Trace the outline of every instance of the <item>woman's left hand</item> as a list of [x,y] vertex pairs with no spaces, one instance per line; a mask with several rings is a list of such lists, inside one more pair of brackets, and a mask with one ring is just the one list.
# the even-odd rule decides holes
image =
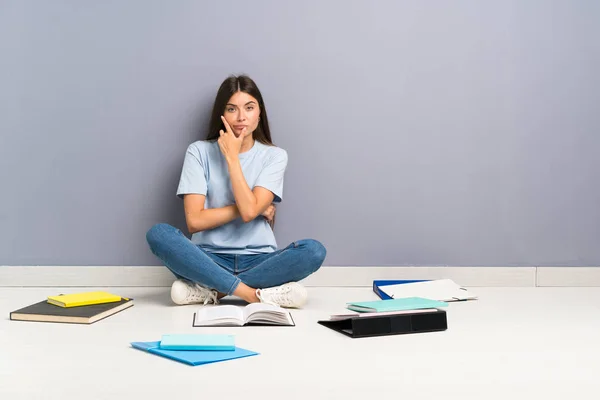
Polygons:
[[220,116],[226,128],[226,131],[220,130],[220,137],[218,141],[219,146],[222,153],[228,162],[229,162],[237,158],[239,154],[243,140],[246,135],[247,128],[244,129],[238,137],[236,137],[231,128],[223,116]]
[[272,204],[267,207],[267,209],[261,214],[267,221],[271,222],[274,218],[276,210],[276,206],[273,204]]

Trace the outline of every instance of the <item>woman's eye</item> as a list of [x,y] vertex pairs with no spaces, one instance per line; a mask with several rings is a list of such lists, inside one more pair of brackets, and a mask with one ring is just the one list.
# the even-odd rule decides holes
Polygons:
[[231,108],[227,108],[228,113],[229,112],[233,112],[234,110],[234,109],[230,107]]
[[250,111],[254,109],[254,107],[252,106],[250,106],[246,108],[248,109],[246,110]]

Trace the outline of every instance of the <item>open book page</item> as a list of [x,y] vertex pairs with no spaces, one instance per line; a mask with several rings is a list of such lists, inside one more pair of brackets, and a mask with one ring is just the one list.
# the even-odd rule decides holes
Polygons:
[[244,321],[247,323],[255,323],[281,325],[294,325],[294,322],[289,312],[285,309],[281,307],[269,304],[261,303],[251,303],[245,307],[243,312],[244,316]]
[[194,322],[194,326],[203,326],[226,325],[238,325],[240,326],[244,324],[244,312],[242,307],[230,305],[220,305],[216,306],[206,306],[199,308],[195,315]]

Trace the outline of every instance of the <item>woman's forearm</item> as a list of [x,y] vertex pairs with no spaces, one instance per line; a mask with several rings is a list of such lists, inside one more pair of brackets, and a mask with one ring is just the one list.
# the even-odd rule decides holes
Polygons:
[[204,209],[192,215],[186,215],[186,219],[189,232],[193,234],[200,231],[209,230],[225,224],[241,216],[236,205],[230,205],[222,208]]
[[248,222],[251,221],[257,217],[259,213],[256,197],[248,185],[243,174],[239,159],[236,157],[228,161],[228,165],[233,193],[239,213],[244,222]]

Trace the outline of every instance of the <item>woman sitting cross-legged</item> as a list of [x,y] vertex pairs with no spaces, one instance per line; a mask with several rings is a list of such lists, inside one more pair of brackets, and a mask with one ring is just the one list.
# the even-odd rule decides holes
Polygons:
[[190,240],[178,229],[164,222],[150,227],[146,237],[151,250],[177,278],[171,289],[171,298],[175,304],[217,304],[219,299],[228,295],[234,295],[250,303],[261,302],[292,308],[301,308],[307,302],[307,290],[298,282],[320,269],[326,255],[326,249],[320,242],[310,239],[297,240],[282,248],[277,247],[272,227],[276,203],[281,202],[285,169],[287,165],[287,152],[272,143],[265,106],[260,92],[255,83],[247,76],[227,78],[220,87],[215,100],[206,140],[197,141],[189,145],[184,160],[177,194],[183,201],[187,226],[192,236]]

